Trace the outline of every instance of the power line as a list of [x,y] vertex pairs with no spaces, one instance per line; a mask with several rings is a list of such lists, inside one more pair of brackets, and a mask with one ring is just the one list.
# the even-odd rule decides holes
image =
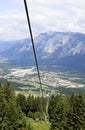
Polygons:
[[38,74],[39,81],[40,85],[40,90],[43,97],[43,92],[41,80],[39,68],[38,63],[36,52],[34,42],[32,31],[31,24],[30,20],[29,13],[26,0],[24,0],[24,4],[27,18],[28,25],[31,39],[33,49],[35,61]]

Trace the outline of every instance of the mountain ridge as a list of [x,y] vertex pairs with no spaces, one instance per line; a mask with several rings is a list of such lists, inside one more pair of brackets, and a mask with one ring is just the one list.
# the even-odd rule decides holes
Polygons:
[[[38,60],[40,66],[43,65],[50,65],[50,66],[54,65],[58,66],[56,65],[67,67],[74,68],[78,67],[78,69],[83,69],[85,72],[85,34],[80,33],[68,32],[54,32],[50,31],[52,32],[47,32],[39,34],[38,36],[34,38],[35,47]],[[32,41],[28,38],[17,42],[7,49],[0,53],[0,56],[8,58],[8,59],[12,64],[27,65],[33,65],[35,64],[33,52],[31,42]]]

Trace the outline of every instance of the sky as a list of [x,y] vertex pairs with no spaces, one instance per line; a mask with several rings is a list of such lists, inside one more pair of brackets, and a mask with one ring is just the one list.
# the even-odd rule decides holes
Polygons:
[[[68,31],[75,32],[85,33],[85,0],[27,0],[29,13],[33,34],[34,37],[41,33],[49,31],[53,31],[62,32],[60,31],[66,32],[70,32]],[[15,40],[27,38],[29,35],[29,28],[28,28],[26,15],[24,7],[24,0],[0,0],[0,40]]]

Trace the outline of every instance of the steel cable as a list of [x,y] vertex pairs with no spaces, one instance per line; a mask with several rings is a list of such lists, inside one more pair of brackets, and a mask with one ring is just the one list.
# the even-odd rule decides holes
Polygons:
[[38,63],[36,52],[35,48],[33,35],[31,25],[29,14],[28,8],[26,0],[24,0],[24,4],[27,18],[28,25],[31,39],[33,49],[35,61],[38,74],[39,81],[40,85],[40,92],[43,97],[43,92],[41,80],[39,68]]

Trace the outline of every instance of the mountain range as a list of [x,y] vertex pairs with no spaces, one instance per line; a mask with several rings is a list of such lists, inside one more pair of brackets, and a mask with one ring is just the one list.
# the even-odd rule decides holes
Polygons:
[[[85,72],[85,34],[80,33],[68,32],[50,32],[52,31],[48,32],[42,33],[35,37],[34,40],[35,46],[38,62],[40,66],[61,66],[65,68],[68,68],[76,70],[80,70]],[[2,57],[7,58],[10,64],[15,65],[21,65],[19,66],[25,65],[23,66],[30,65],[35,65],[35,63],[33,51],[31,42],[30,38],[25,39],[11,42],[0,42],[0,57]]]

